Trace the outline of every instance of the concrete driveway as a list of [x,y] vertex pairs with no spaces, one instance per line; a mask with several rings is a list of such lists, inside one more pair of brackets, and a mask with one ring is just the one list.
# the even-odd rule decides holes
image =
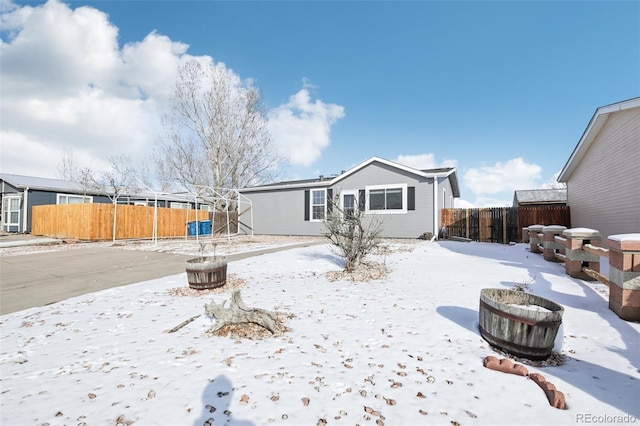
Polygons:
[[114,247],[95,247],[76,250],[65,250],[5,257],[0,258],[0,314],[5,314],[37,306],[42,306],[80,295],[113,287],[125,285],[185,272],[184,264],[187,259],[193,257],[163,253],[137,251]]
[[[0,257],[0,315],[6,314],[38,306],[43,306],[77,296],[114,287],[131,284],[185,272],[185,261],[193,256],[180,255],[168,253],[130,250],[115,246],[113,247],[93,247],[74,250],[63,250],[13,256]],[[226,255],[229,262],[249,257],[300,247],[315,245],[323,242],[304,242],[302,243]]]

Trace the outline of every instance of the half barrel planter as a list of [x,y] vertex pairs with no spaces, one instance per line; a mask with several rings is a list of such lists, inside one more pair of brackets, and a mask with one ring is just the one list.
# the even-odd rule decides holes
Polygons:
[[187,260],[186,265],[187,278],[190,288],[200,290],[211,289],[220,287],[226,284],[227,274],[227,258],[224,256],[217,256],[215,257],[200,257]]
[[523,292],[506,289],[489,289],[481,289],[479,315],[479,330],[482,336],[488,343],[513,355],[533,360],[543,360],[548,358],[551,354],[558,331],[562,321],[563,307],[547,299]]

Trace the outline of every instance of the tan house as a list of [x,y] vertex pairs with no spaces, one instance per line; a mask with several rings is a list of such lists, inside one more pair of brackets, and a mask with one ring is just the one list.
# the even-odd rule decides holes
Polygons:
[[595,229],[603,233],[603,243],[609,235],[631,233],[640,233],[640,97],[597,108],[581,138],[559,176],[558,181],[567,184],[567,203],[571,209],[571,222],[573,227],[585,227]]

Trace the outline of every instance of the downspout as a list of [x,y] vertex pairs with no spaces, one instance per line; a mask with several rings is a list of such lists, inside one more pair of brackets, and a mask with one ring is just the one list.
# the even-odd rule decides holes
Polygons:
[[438,190],[438,177],[434,175],[434,181],[433,204],[433,239],[438,239],[439,228],[438,211],[438,201],[439,197]]
[[28,214],[28,195],[29,187],[26,187],[24,191],[23,203],[24,203],[23,215],[22,232],[22,233],[26,233]]

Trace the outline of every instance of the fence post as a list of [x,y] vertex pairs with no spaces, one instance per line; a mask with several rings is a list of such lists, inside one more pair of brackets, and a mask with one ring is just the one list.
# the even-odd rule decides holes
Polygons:
[[608,237],[607,242],[609,249],[609,278],[612,283],[609,290],[609,308],[615,312],[620,318],[630,321],[640,321],[640,233],[628,234],[613,235]]
[[502,226],[503,232],[502,230],[503,239],[502,243],[506,245],[509,241],[508,242],[507,229],[507,217],[506,208],[502,208]]
[[557,250],[560,252],[564,252],[565,245],[560,243],[556,242],[554,238],[556,235],[560,235],[567,229],[565,226],[555,225],[551,225],[547,226],[544,226],[542,230],[543,236],[543,255],[544,259],[548,261],[557,262],[558,260],[555,255]]
[[542,225],[528,225],[529,236],[530,250],[532,253],[540,253],[538,245],[540,243],[540,239],[538,234],[542,231],[543,227]]
[[466,228],[466,234],[465,236],[468,240],[469,236],[469,226],[470,228],[469,221],[469,209],[467,208],[465,209],[466,213],[466,222],[465,220]]
[[572,277],[584,280],[595,280],[590,276],[582,271],[583,265],[594,271],[600,272],[600,256],[582,250],[583,244],[590,244],[596,247],[601,247],[602,234],[596,230],[585,228],[572,228],[564,231],[563,234],[566,238],[565,245],[565,267],[566,273]]

